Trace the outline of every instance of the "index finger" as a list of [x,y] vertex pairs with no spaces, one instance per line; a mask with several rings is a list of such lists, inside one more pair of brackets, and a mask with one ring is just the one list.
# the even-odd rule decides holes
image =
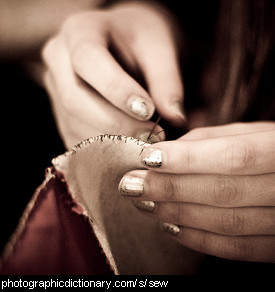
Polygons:
[[162,142],[158,143],[153,146],[147,146],[142,153],[141,158],[142,165],[146,167],[160,172],[179,173],[203,173],[232,174],[237,175],[270,173],[275,172],[275,130],[268,131],[229,136],[200,140],[180,141],[181,140],[174,141]]
[[110,50],[110,38],[108,33],[109,23],[106,19],[104,14],[93,14],[93,19],[90,14],[83,15],[83,22],[79,22],[78,17],[73,17],[67,21],[64,27],[66,39],[66,44],[70,53],[72,67],[76,75],[82,79],[113,105],[134,118],[142,121],[146,121],[150,119],[155,111],[155,107],[151,98],[147,92],[133,77],[128,74],[114,57]]

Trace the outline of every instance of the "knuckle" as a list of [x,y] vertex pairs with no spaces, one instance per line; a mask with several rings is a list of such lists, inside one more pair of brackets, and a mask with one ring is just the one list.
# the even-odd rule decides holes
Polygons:
[[255,152],[254,145],[247,140],[245,140],[235,139],[230,146],[230,147],[229,151],[226,151],[226,161],[227,165],[230,165],[230,171],[234,173],[238,173],[248,168],[250,168],[254,166],[256,157]]
[[199,251],[202,252],[203,252],[209,249],[209,234],[205,231],[201,231],[200,234],[200,239],[198,243],[199,245]]
[[275,208],[275,172],[270,174],[269,174],[265,176],[267,179],[263,181],[262,189],[266,189],[267,190],[263,192],[262,195],[264,198],[264,195],[268,196],[268,202],[269,206],[274,206]]
[[223,176],[217,176],[213,185],[213,193],[212,191],[213,198],[213,202],[215,205],[222,206],[228,206],[232,205],[237,202],[236,201],[240,199],[240,192],[238,192],[238,187],[233,177]]
[[274,221],[275,215],[275,208],[273,208],[270,212],[268,216],[268,222],[270,222],[269,229],[271,234],[275,234],[275,219]]
[[182,215],[186,213],[185,210],[184,205],[182,204],[173,204],[173,212],[170,212],[170,216],[171,222],[173,222],[175,224],[181,224],[183,219],[183,217]]
[[224,212],[223,213],[220,218],[220,230],[222,234],[229,235],[239,235],[243,233],[244,229],[244,222],[245,224],[244,216],[234,209],[229,209]]
[[163,184],[164,196],[164,200],[169,201],[173,201],[175,196],[174,182],[170,176],[168,176],[164,178]]
[[55,38],[52,38],[47,41],[47,42],[44,46],[41,52],[41,56],[44,63],[48,66],[49,66],[49,61],[53,55],[55,43]]
[[246,240],[239,238],[235,238],[237,239],[233,239],[231,254],[231,259],[235,260],[244,261],[248,259],[253,253],[253,249],[252,244],[248,241],[250,240]]

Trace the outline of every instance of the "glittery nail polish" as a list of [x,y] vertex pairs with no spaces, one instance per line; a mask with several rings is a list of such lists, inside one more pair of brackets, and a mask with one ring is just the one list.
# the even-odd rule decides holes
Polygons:
[[155,203],[152,201],[132,201],[134,206],[137,207],[137,208],[147,212],[153,212],[153,211],[155,207]]
[[147,103],[144,98],[137,96],[133,96],[129,98],[128,102],[128,106],[132,113],[138,118],[142,120],[146,120],[150,118],[151,113],[150,112],[149,107]]
[[163,230],[173,235],[177,235],[180,231],[180,229],[177,225],[170,223],[163,222],[162,225]]
[[144,182],[142,178],[135,177],[129,176],[125,176],[121,181],[119,186],[119,190],[122,195],[127,196],[137,197],[142,195],[143,193],[143,182]]
[[157,168],[162,166],[162,154],[160,150],[154,149],[146,149],[146,151],[143,151],[141,158],[144,165],[148,167]]

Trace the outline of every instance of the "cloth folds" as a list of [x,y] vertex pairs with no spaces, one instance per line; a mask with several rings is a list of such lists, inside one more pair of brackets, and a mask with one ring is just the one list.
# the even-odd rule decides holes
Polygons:
[[1,260],[0,274],[34,274],[38,275],[83,274],[133,274],[152,275],[187,274],[194,273],[201,263],[202,255],[188,249],[164,234],[157,219],[143,214],[132,204],[131,200],[122,197],[118,190],[118,184],[124,174],[130,170],[143,168],[140,159],[140,153],[147,144],[134,138],[117,135],[103,135],[87,139],[74,146],[71,150],[51,160],[53,165],[47,172],[45,180],[35,193],[28,205],[18,225],[17,229],[8,243]]
[[90,274],[94,275],[103,274],[105,275],[114,274],[105,256],[93,231],[89,218],[83,214],[83,210],[74,200],[68,190],[68,186],[62,174],[57,171],[53,168],[48,168],[44,182],[37,190],[27,207],[23,215],[15,232],[7,245],[2,258],[0,273],[8,275],[16,274],[23,275],[83,275]]

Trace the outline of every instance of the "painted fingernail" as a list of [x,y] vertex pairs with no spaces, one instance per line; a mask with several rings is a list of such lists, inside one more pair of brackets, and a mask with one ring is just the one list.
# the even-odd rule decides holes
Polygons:
[[137,208],[147,212],[153,212],[153,211],[155,207],[155,203],[152,201],[132,201],[134,206],[137,207]]
[[141,196],[143,194],[143,190],[144,180],[141,178],[130,176],[126,176],[124,177],[123,177],[119,185],[119,189],[120,193],[124,196],[137,197]]
[[162,166],[162,154],[160,150],[151,148],[152,149],[148,148],[143,151],[141,157],[142,162],[145,166],[153,168],[157,168]]
[[128,102],[128,106],[131,112],[138,118],[142,120],[148,120],[151,116],[153,113],[152,105],[151,107],[148,102],[143,98],[138,96],[133,96],[129,98]]
[[151,143],[152,144],[162,141],[160,137],[159,136],[154,134],[150,135],[151,133],[150,131],[142,133],[138,137],[138,139],[147,143]]
[[162,225],[163,230],[173,235],[177,235],[180,231],[180,229],[177,225],[170,223],[163,222]]

